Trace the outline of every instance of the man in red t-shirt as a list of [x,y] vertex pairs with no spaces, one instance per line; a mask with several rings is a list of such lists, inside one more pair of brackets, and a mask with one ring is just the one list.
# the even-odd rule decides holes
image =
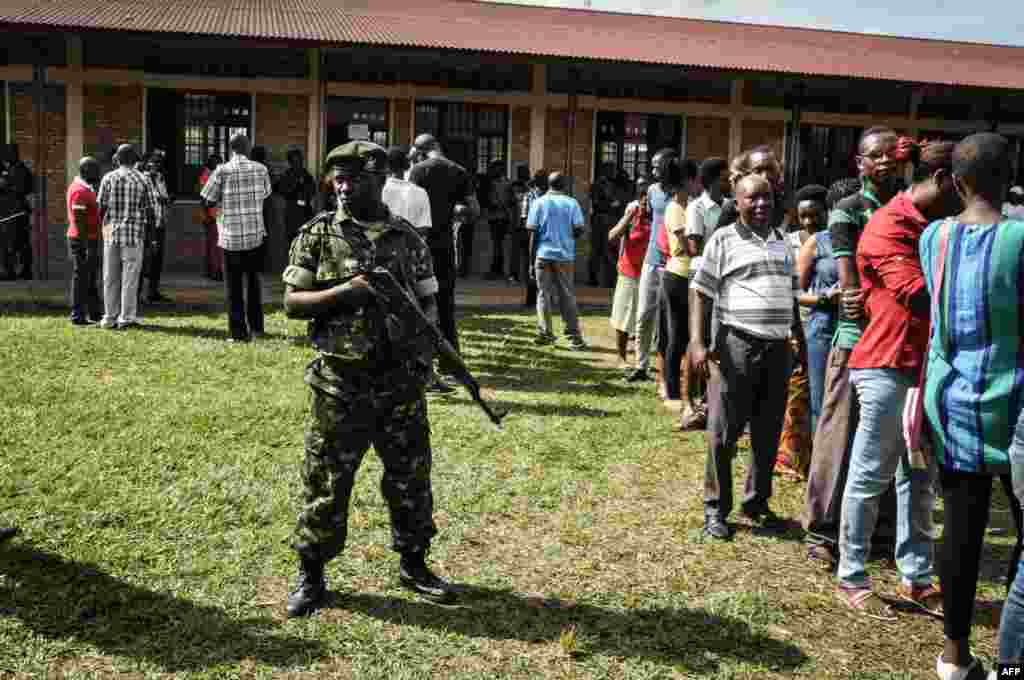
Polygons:
[[72,263],[71,300],[71,324],[78,326],[84,326],[99,322],[102,312],[98,288],[100,222],[96,191],[100,176],[100,164],[95,158],[85,157],[80,160],[79,174],[68,187],[67,200],[69,258]]

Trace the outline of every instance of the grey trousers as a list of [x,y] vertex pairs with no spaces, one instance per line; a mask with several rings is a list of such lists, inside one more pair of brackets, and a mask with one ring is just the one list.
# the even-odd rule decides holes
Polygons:
[[788,341],[759,339],[727,326],[719,326],[715,346],[719,364],[711,363],[711,378],[708,389],[707,453],[705,479],[705,513],[725,519],[733,509],[732,466],[738,440],[749,422],[750,427],[751,459],[743,497],[744,508],[767,503],[772,494],[772,477],[784,420],[792,358]]
[[636,324],[636,342],[637,368],[646,370],[649,366],[652,351],[656,346],[658,340],[657,333],[661,280],[663,269],[644,264],[642,268],[639,285]]
[[103,253],[104,297],[104,325],[111,325],[117,323],[133,323],[138,321],[138,288],[140,280],[142,264],[142,243],[132,246],[121,246],[105,240]]
[[559,262],[537,258],[535,267],[538,288],[537,303],[538,330],[541,335],[553,335],[552,326],[552,306],[557,304],[564,322],[566,336],[573,339],[582,339],[579,326],[577,306],[574,289],[574,262]]

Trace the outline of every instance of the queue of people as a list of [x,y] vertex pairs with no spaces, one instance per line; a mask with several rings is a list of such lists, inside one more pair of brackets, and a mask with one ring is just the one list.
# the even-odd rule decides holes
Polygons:
[[[895,598],[943,621],[946,643],[935,665],[942,680],[970,680],[984,673],[969,647],[974,602],[994,478],[999,477],[1009,499],[1018,539],[1008,573],[1009,598],[1001,623],[1000,660],[1019,662],[1024,651],[1024,569],[1020,569],[1024,480],[1024,292],[1020,253],[1024,251],[1023,192],[1012,188],[1008,140],[993,133],[971,135],[958,144],[914,142],[883,126],[864,131],[858,143],[858,177],[826,186],[803,186],[786,202],[782,164],[770,147],[755,147],[731,160],[711,158],[698,165],[664,149],[652,158],[650,183],[641,177],[622,217],[602,234],[618,251],[611,321],[627,382],[656,378],[658,395],[679,414],[678,430],[705,429],[704,536],[728,541],[734,533],[732,464],[742,434],[750,435],[750,465],[738,509],[751,522],[768,530],[781,524],[770,505],[776,470],[805,480],[807,559],[836,573],[835,597],[851,611],[879,621],[896,619]],[[463,167],[447,159],[435,137],[421,134],[411,149],[350,145],[339,151],[334,176],[339,213],[328,222],[400,231],[418,268],[418,290],[453,347],[458,347],[454,302],[457,245],[453,227],[480,214],[472,179]],[[114,154],[118,167],[100,178],[98,161],[85,157],[68,192],[68,245],[72,260],[72,324],[124,329],[139,325],[139,279],[148,265],[151,300],[159,291],[160,231],[170,199],[161,183],[160,153],[142,163],[133,146],[123,144]],[[231,158],[203,176],[202,205],[214,222],[228,300],[230,341],[245,342],[263,333],[260,273],[266,234],[262,205],[274,189],[265,165],[253,160],[246,136],[230,139]],[[499,205],[519,203],[519,222],[528,234],[528,279],[536,283],[537,345],[553,344],[551,314],[561,312],[571,349],[586,349],[574,297],[576,245],[587,224],[565,174],[537,172],[523,193],[501,186]],[[323,594],[323,561],[342,548],[324,525],[332,517],[308,517],[296,532],[301,576],[288,611],[308,614]],[[309,278],[317,274],[311,226],[325,221],[307,220],[296,232],[287,273],[289,313],[310,318],[336,311]],[[395,533],[405,581],[416,591],[446,602],[453,594],[426,567],[422,557],[431,534],[430,502],[424,503],[406,542]],[[889,598],[878,592],[867,574],[867,561],[880,552],[894,558],[901,582]],[[409,379],[427,391],[452,391],[443,377],[447,367],[409,366]],[[301,219],[310,190],[299,158],[285,187]],[[342,283],[331,292],[354,310],[369,300],[367,291]],[[944,541],[936,556],[933,512],[938,492],[944,503]],[[328,327],[319,350],[334,364],[343,338]],[[494,217],[506,235],[517,215],[506,210]],[[96,278],[102,249],[103,317]],[[426,416],[405,423],[421,434]],[[361,249],[376,253],[371,241],[356,239]],[[419,441],[421,457],[429,457],[429,442]]]
[[[881,126],[863,132],[856,157],[860,176],[826,186],[805,185],[783,204],[782,167],[770,147],[753,148],[726,165],[724,159],[706,159],[698,172],[704,192],[689,201],[692,167],[667,149],[655,155],[652,186],[641,177],[638,196],[608,235],[621,245],[611,319],[621,363],[627,365],[629,339],[635,338],[635,361],[625,379],[647,380],[651,353],[657,352],[658,396],[694,415],[693,399],[706,404],[705,536],[714,541],[732,537],[732,461],[740,435],[749,431],[751,458],[740,509],[752,524],[767,528],[779,525],[771,506],[773,470],[806,481],[805,527],[809,560],[836,573],[836,597],[853,611],[876,620],[895,620],[894,598],[944,622],[946,642],[935,668],[942,680],[985,677],[969,643],[980,560],[994,477],[1001,479],[1017,531],[1000,634],[1000,661],[1022,661],[1021,488],[1024,483],[1024,403],[1022,399],[1020,253],[1024,251],[1024,225],[1015,209],[1024,202],[1024,191],[1010,187],[1010,148],[1005,138],[989,133],[970,136],[960,143],[917,143]],[[891,597],[878,593],[867,574],[867,559],[878,554],[893,556],[902,580]],[[933,514],[937,494],[942,493],[945,517],[942,550],[936,556]],[[688,318],[686,357],[678,356],[680,315]]]

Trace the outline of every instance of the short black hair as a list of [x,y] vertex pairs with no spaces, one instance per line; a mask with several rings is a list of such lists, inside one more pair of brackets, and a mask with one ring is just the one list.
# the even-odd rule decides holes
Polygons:
[[822,185],[812,184],[803,187],[798,190],[794,197],[794,207],[799,207],[799,204],[805,201],[812,201],[819,202],[823,205],[827,204],[828,189]]
[[687,159],[682,162],[681,168],[684,182],[695,178],[698,176],[699,168],[697,162],[691,159]]
[[408,159],[409,149],[403,146],[394,145],[388,148],[387,153],[387,164],[388,170],[392,173],[399,174],[403,173],[408,169],[410,164]]
[[895,130],[887,126],[875,126],[869,128],[862,133],[858,141],[858,151],[861,151],[867,139],[873,136],[882,135],[896,135]]
[[913,182],[922,182],[928,179],[940,170],[952,171],[952,160],[955,143],[951,142],[934,142],[922,147],[916,144],[911,147],[910,159],[914,169],[912,177]]
[[685,181],[683,163],[674,153],[673,155],[666,155],[662,160],[660,167],[661,176],[660,181],[663,187],[669,187],[675,189],[682,188]]
[[565,191],[567,188],[569,183],[568,178],[563,174],[559,172],[556,172],[551,174],[547,181],[550,189],[558,192]]
[[838,180],[831,184],[827,191],[826,200],[826,207],[831,210],[834,206],[842,200],[859,192],[862,187],[862,181],[857,177],[851,177]]
[[247,155],[250,153],[251,143],[247,136],[244,134],[239,133],[232,136],[229,140],[229,149],[234,152],[243,155]]
[[550,173],[545,169],[542,168],[536,171],[535,171],[530,182],[533,187],[546,191],[548,188],[548,178]]
[[699,169],[699,176],[702,184],[705,188],[716,183],[723,171],[727,169],[728,165],[728,161],[724,158],[720,157],[710,157],[701,163]]
[[971,135],[955,146],[952,158],[952,171],[956,176],[968,181],[974,188],[987,193],[1009,183],[1011,167],[1008,140],[1000,134],[986,132]]

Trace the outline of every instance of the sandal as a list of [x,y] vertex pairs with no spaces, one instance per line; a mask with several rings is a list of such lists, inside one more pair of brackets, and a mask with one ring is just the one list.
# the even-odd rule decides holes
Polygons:
[[836,593],[840,600],[851,609],[868,617],[882,621],[895,621],[897,618],[888,604],[870,588],[837,586]]
[[942,591],[932,583],[924,586],[911,586],[900,584],[897,588],[897,594],[901,599],[914,605],[931,615],[940,619],[944,618],[943,600]]
[[807,550],[807,558],[813,565],[830,572],[835,570],[838,561],[833,551],[825,545],[817,544],[809,546]]

